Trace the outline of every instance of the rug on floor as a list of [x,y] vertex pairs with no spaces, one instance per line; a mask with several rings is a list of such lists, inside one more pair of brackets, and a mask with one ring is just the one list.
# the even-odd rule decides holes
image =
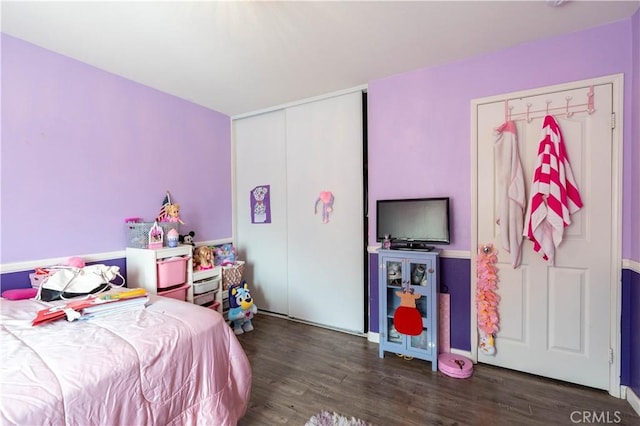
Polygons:
[[371,424],[363,420],[354,418],[354,417],[349,418],[340,414],[323,410],[319,413],[309,419],[305,426],[372,426]]

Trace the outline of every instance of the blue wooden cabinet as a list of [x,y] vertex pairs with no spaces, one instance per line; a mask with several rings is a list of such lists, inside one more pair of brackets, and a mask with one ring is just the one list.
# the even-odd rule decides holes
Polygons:
[[[416,358],[432,362],[432,371],[437,371],[438,343],[438,300],[439,284],[438,271],[440,250],[436,249],[427,252],[404,250],[386,250],[382,249],[378,251],[379,265],[379,307],[380,329],[379,356],[383,359],[385,351],[404,356]],[[402,291],[403,287],[413,289],[413,293],[421,296],[415,301],[422,325],[422,332],[418,335],[411,335],[399,333],[394,326],[394,318],[397,309],[400,305],[400,298],[395,292]]]

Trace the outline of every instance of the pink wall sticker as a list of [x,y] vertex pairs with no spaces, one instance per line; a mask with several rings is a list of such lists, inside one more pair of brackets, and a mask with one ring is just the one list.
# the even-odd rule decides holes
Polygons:
[[314,208],[314,214],[318,214],[318,205],[321,204],[322,208],[322,223],[329,223],[329,215],[333,210],[334,197],[331,191],[321,191],[319,196],[316,200]]

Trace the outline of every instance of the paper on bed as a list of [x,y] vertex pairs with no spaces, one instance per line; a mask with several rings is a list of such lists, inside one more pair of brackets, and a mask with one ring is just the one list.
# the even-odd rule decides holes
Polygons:
[[65,317],[70,321],[80,318],[80,312],[88,308],[99,305],[106,306],[99,311],[109,310],[115,308],[115,304],[119,305],[131,299],[146,297],[147,293],[145,289],[141,288],[133,289],[119,289],[100,294],[93,296],[71,299],[63,303],[57,301],[48,303],[47,308],[39,310],[32,322],[33,326],[40,325],[65,318]]

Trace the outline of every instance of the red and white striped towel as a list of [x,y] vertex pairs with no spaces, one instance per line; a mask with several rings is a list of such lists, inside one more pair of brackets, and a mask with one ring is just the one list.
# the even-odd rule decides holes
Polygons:
[[544,120],[542,139],[539,145],[536,167],[532,181],[530,199],[525,217],[524,235],[534,242],[534,250],[538,252],[542,251],[543,258],[553,264],[555,251],[563,239],[564,228],[571,224],[570,215],[578,211],[583,205],[570,165],[562,135],[558,124],[553,116],[547,115]]

